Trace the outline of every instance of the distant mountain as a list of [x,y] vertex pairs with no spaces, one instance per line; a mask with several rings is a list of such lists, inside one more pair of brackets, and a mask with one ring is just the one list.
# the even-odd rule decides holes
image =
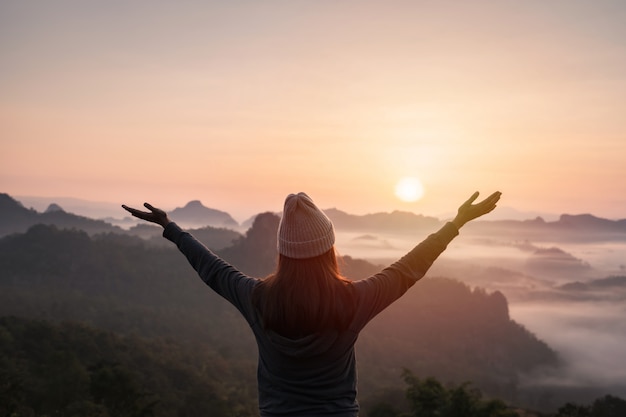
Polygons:
[[[540,217],[527,220],[477,220],[466,225],[463,230],[464,235],[492,236],[510,240],[538,242],[546,241],[553,242],[565,241],[574,242],[613,241],[626,241],[626,219],[612,220],[597,217],[590,214],[561,214],[558,220],[547,221]],[[25,231],[28,227],[36,223],[53,224],[63,228],[72,227],[88,231],[90,234],[100,232],[121,232],[134,223],[128,223],[130,217],[123,220],[116,219],[99,220],[68,213],[58,204],[51,202],[43,214],[25,207],[7,194],[0,194],[0,236],[10,233]],[[445,220],[404,211],[382,212],[363,215],[350,214],[335,208],[323,210],[331,219],[338,231],[355,231],[367,233],[386,232],[411,234],[416,232],[433,231],[442,225]],[[169,212],[171,218],[185,228],[199,228],[207,226],[219,228],[226,228],[241,232],[249,229],[257,216],[253,216],[240,225],[229,213],[204,206],[199,200],[194,200]]]
[[599,303],[608,306],[614,303],[621,306],[626,300],[626,276],[622,275],[616,275],[590,280],[573,280],[562,284],[551,286],[538,286],[535,290],[527,292],[517,299],[525,301],[555,302],[560,302],[564,301],[568,302],[579,303],[581,307],[587,303]]
[[464,234],[476,234],[512,238],[518,241],[528,240],[536,242],[547,241],[551,242],[564,241],[586,242],[601,241],[626,241],[626,219],[612,220],[597,217],[590,214],[580,214],[576,215],[562,214],[558,220],[549,222],[540,217],[530,220],[519,221],[515,220],[482,221],[480,220],[469,223],[463,229]]
[[[256,218],[259,214],[256,214],[245,220],[241,223],[240,228],[243,230],[248,230],[253,224]],[[280,218],[280,214],[276,214],[279,216]]]
[[[483,236],[487,235],[512,238],[518,241],[524,240],[535,241],[603,241],[626,240],[626,219],[618,220],[610,220],[596,217],[590,214],[573,215],[569,214],[562,214],[558,220],[548,222],[540,217],[529,220],[478,220],[467,224],[463,230],[463,234],[468,235],[476,234]],[[359,215],[349,214],[335,208],[323,210],[333,222],[337,230],[350,231],[375,232],[412,233],[418,231],[434,231],[445,222],[439,219],[410,212],[398,211]]]
[[51,203],[44,212],[45,213],[56,212],[60,211],[64,211],[62,207],[55,203]]
[[591,275],[592,269],[590,265],[582,260],[577,258],[557,247],[551,247],[549,248],[537,248],[526,261],[525,266],[525,271],[535,276],[569,276],[570,278],[587,276]]
[[30,225],[34,224],[35,220],[39,213],[31,209],[27,209],[20,203],[12,198],[7,194],[2,193],[0,196],[0,236],[25,229]]
[[81,216],[65,212],[61,207],[52,203],[44,213],[40,213],[32,209],[25,208],[21,203],[4,193],[0,193],[0,237],[12,233],[22,233],[35,224],[39,224],[54,225],[60,228],[75,229],[82,230],[90,234],[113,232],[124,232],[120,228],[100,220],[96,220]]
[[610,231],[626,231],[626,219],[616,220],[611,220],[600,218],[590,214],[578,214],[580,215],[562,214],[556,224],[562,227],[569,227],[591,229]]
[[[383,212],[361,215],[356,215],[347,213],[336,208],[329,209],[323,209],[324,213],[331,219],[336,230],[342,231],[383,232],[413,233],[416,230],[428,229],[433,231],[443,223],[435,217],[431,217],[404,211]],[[243,222],[241,226],[246,230],[251,227],[257,216],[255,215]],[[282,213],[274,214],[280,218]]]
[[175,221],[183,227],[192,227],[211,226],[216,227],[239,228],[239,224],[228,213],[218,210],[206,207],[198,200],[189,201],[184,207],[177,208],[168,213],[171,219]]
[[436,227],[439,227],[442,223],[439,219],[403,211],[394,211],[390,213],[381,212],[377,213],[362,215],[355,215],[344,212],[335,208],[323,210],[332,221],[337,230],[377,231],[404,232],[425,229],[429,229],[434,231]]
[[621,291],[626,295],[626,276],[612,276],[604,278],[590,281],[584,283],[577,281],[560,286],[561,289],[569,291],[578,291],[582,292],[586,291],[609,290],[614,292]]
[[591,229],[607,231],[626,231],[626,219],[612,220],[600,218],[588,213],[586,214],[561,214],[557,220],[553,221],[546,221],[541,217],[537,217],[533,219],[523,220],[508,220],[482,221],[482,223],[489,223],[493,225],[510,226],[522,226],[528,228],[535,228],[546,227],[566,229]]
[[88,200],[79,198],[58,196],[50,197],[44,197],[17,195],[12,195],[13,198],[21,202],[27,208],[32,208],[39,212],[44,212],[46,208],[53,204],[57,204],[67,212],[90,218],[103,220],[108,217],[116,218],[125,213],[120,206],[124,201],[114,203],[110,202]]

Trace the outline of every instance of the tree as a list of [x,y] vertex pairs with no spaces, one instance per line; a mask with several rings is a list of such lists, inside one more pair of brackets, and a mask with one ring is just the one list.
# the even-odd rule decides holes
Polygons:
[[456,387],[451,388],[449,391],[449,403],[445,411],[445,415],[452,417],[464,417],[477,415],[478,407],[481,395],[479,391],[475,389],[472,389],[468,386],[471,385],[467,382]]
[[131,371],[117,364],[112,364],[100,363],[92,370],[90,388],[92,396],[95,402],[104,406],[108,410],[110,415],[121,417],[141,417],[152,416],[154,407],[157,403],[157,401],[150,399],[151,395],[143,391]]
[[431,377],[427,378],[423,381],[416,377],[409,371],[405,370],[403,374],[405,382],[409,385],[406,392],[406,396],[409,401],[412,413],[415,417],[436,417],[441,416],[443,411],[449,403],[448,392],[439,381]]
[[409,400],[412,416],[419,417],[513,417],[518,415],[503,402],[496,399],[484,400],[481,391],[471,387],[471,383],[467,382],[457,386],[444,387],[439,381],[431,377],[421,380],[406,369],[403,374],[404,379],[408,386],[406,393],[407,399]]
[[604,396],[606,397],[600,398],[595,400],[591,407],[591,417],[621,417],[626,416],[626,400],[616,397],[609,395]]
[[396,408],[388,403],[382,402],[372,406],[368,413],[366,417],[401,417],[401,412]]
[[571,403],[567,403],[559,408],[555,417],[591,417],[590,407]]

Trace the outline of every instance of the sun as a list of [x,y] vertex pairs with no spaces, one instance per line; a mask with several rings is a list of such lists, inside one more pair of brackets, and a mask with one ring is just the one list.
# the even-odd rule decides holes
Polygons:
[[420,199],[424,194],[424,188],[421,182],[418,178],[414,177],[404,177],[398,181],[395,187],[395,195],[401,200],[405,202],[414,202]]

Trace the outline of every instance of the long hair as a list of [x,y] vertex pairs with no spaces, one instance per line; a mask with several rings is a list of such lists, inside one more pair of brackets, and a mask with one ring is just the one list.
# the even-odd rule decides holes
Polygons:
[[263,327],[287,337],[297,338],[331,329],[341,331],[346,329],[353,318],[356,302],[356,296],[351,281],[340,275],[334,247],[325,253],[312,258],[296,259],[280,255],[276,272],[263,280],[255,287],[252,302],[261,314]]

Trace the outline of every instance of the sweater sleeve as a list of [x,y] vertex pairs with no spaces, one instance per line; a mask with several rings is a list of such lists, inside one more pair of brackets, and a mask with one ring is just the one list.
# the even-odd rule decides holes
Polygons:
[[258,280],[244,274],[216,255],[189,233],[184,231],[176,224],[171,222],[164,229],[163,236],[177,245],[178,249],[185,255],[189,263],[196,271],[202,280],[217,293],[234,305],[244,316],[249,322],[252,315],[252,309],[250,299],[252,289]]
[[458,235],[458,230],[453,223],[448,222],[437,232],[430,235],[399,260],[372,277],[354,282],[359,297],[358,308],[354,323],[357,331],[363,327],[374,317],[401,296],[420,279],[424,276],[433,263],[446,248],[453,238]]

